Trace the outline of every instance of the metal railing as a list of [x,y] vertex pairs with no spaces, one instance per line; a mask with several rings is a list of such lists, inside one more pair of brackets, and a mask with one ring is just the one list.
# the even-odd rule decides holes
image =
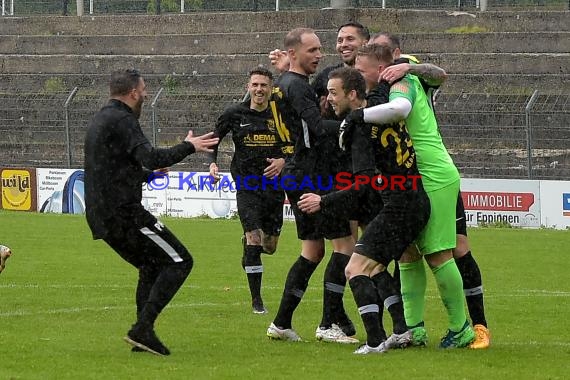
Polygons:
[[41,14],[45,15],[60,14],[66,15],[70,14],[83,16],[87,7],[89,15],[110,14],[141,14],[182,13],[206,11],[264,11],[297,10],[308,9],[361,7],[423,9],[487,10],[512,8],[560,10],[570,9],[570,0],[207,0],[69,0],[50,1],[46,0],[2,0],[2,16]]

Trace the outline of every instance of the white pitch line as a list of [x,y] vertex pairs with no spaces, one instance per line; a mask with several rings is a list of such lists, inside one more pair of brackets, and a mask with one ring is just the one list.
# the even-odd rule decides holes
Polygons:
[[[0,284],[0,289],[27,289],[31,288],[36,289],[119,289],[134,289],[136,286],[136,282],[130,285],[120,284],[97,284],[93,285],[75,284],[50,284],[46,285],[32,284]],[[515,293],[502,293],[485,292],[484,297],[508,297],[547,296],[565,297],[570,296],[570,291],[558,290],[536,289],[520,289],[516,290],[511,290]],[[232,285],[229,283],[218,286],[204,286],[189,284],[191,285],[184,285],[183,288],[194,289],[221,290],[227,290],[224,288],[229,286],[230,290],[238,289],[241,290],[250,289],[245,285]],[[263,287],[264,289],[283,290],[283,285],[275,286],[268,285]],[[427,296],[430,297],[437,294],[437,290],[428,289]]]
[[[116,306],[90,307],[77,307],[54,309],[48,309],[35,311],[17,310],[0,312],[0,317],[17,317],[43,315],[65,314],[89,312],[102,312],[114,310],[134,310],[136,305],[132,305]],[[167,308],[184,308],[207,307],[235,306],[248,305],[250,302],[245,302],[219,303],[208,302],[190,303],[177,303],[168,305]],[[322,302],[322,299],[313,298],[315,299],[308,298],[310,299],[303,299],[304,303]]]

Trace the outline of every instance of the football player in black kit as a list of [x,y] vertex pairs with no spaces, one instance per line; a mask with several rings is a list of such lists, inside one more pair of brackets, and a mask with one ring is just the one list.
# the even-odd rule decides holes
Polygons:
[[[236,183],[237,191],[236,196],[238,213],[245,235],[245,245],[242,260],[242,265],[246,273],[252,300],[253,312],[257,314],[267,314],[261,295],[261,287],[263,268],[261,256],[263,252],[273,254],[276,249],[283,221],[283,206],[285,194],[279,183],[279,175],[285,163],[285,157],[291,154],[293,147],[290,141],[290,134],[272,97],[273,77],[271,72],[263,68],[256,68],[249,73],[249,81],[247,87],[249,95],[245,101],[230,107],[218,118],[213,134],[221,140],[231,132],[236,152],[232,158],[230,171]],[[217,183],[219,169],[217,164],[218,146],[215,146],[209,173]]]
[[85,193],[86,217],[94,239],[102,239],[126,261],[138,269],[139,277],[136,292],[137,320],[124,339],[133,346],[133,351],[142,350],[159,355],[170,355],[169,349],[161,343],[154,331],[154,324],[159,314],[175,295],[191,271],[193,264],[192,256],[184,246],[167,228],[142,206],[142,183],[150,180],[151,170],[167,167],[180,161],[193,152],[208,152],[210,147],[219,141],[210,134],[194,137],[190,131],[182,143],[167,149],[158,149],[153,147],[143,133],[138,120],[147,92],[144,80],[138,71],[130,69],[112,73],[110,81],[110,101],[90,120],[85,140]]
[[[407,247],[414,241],[429,219],[430,209],[429,199],[423,188],[415,160],[415,152],[404,123],[386,125],[361,124],[352,126],[351,131],[344,131],[341,139],[346,147],[351,150],[354,174],[368,177],[372,181],[380,172],[387,183],[391,183],[392,178],[406,178],[405,182],[391,191],[389,187],[381,192],[384,205],[376,216],[369,224],[356,245],[355,250],[346,268],[346,274],[367,333],[367,342],[356,350],[356,354],[380,353],[386,350],[382,343],[386,338],[379,322],[379,302],[377,289],[371,277],[380,270],[384,269],[392,260],[398,260]],[[357,70],[350,68],[342,68],[331,72],[329,82],[329,100],[338,115],[346,114],[352,110],[366,106],[365,94],[366,88],[364,78]],[[311,194],[304,195],[299,205],[305,212],[312,213],[342,199],[349,203],[353,203],[345,197],[351,198],[358,197],[358,191],[354,183],[352,188],[322,196]],[[385,60],[391,63],[391,53],[389,49],[384,49]]]
[[[354,324],[346,317],[342,297],[346,283],[346,279],[344,275],[344,266],[348,261],[348,255],[336,251],[334,247],[326,268],[323,281],[323,315],[322,320],[315,334],[318,340],[330,342],[347,341],[342,334],[337,334],[337,329],[331,329],[333,321],[346,335],[351,336],[355,334]],[[327,88],[328,74],[335,69],[346,66],[350,67],[354,66],[357,49],[366,44],[370,36],[368,29],[358,22],[348,22],[338,27],[335,47],[341,61],[340,63],[326,67],[316,75],[311,84],[319,100],[321,114],[324,119],[339,120],[327,100],[328,92]],[[322,160],[329,164],[329,174],[333,176],[341,172],[350,172],[351,162],[349,155],[338,147],[336,135],[321,137],[320,146]],[[337,210],[325,217],[330,217],[338,221],[341,217],[349,219],[354,244],[358,236],[358,226],[362,227],[372,218],[366,219],[367,215],[375,215],[375,210],[367,210],[362,202],[363,207],[350,214]],[[277,49],[268,54],[272,64],[278,71],[285,71],[289,69],[290,61],[287,52]],[[330,141],[322,141],[326,138]]]
[[[321,119],[318,97],[309,83],[309,75],[315,73],[319,62],[322,57],[320,41],[313,30],[308,28],[298,28],[288,32],[284,42],[290,62],[289,70],[281,75],[275,84],[278,89],[276,96],[282,99],[281,110],[291,132],[291,140],[295,145],[293,156],[286,164],[283,171],[292,181],[285,189],[295,216],[298,237],[302,243],[301,254],[289,271],[279,309],[275,318],[267,330],[268,338],[296,341],[302,340],[292,327],[292,317],[307,287],[310,277],[324,256],[325,251],[324,238],[332,240],[334,252],[334,265],[327,266],[327,272],[344,275],[342,271],[352,251],[353,242],[348,221],[335,218],[325,218],[321,215],[307,215],[299,210],[297,203],[303,193],[317,190],[299,186],[306,180],[316,187],[321,183],[321,190],[325,189],[330,171],[330,164],[325,156],[327,143],[331,141],[330,137],[337,134],[341,122]],[[342,343],[356,343],[357,340],[346,335],[341,329],[340,324],[352,325],[342,306],[343,285],[334,289],[333,296],[324,301],[323,308],[329,308],[331,312],[323,312],[323,319],[317,330],[317,339]]]

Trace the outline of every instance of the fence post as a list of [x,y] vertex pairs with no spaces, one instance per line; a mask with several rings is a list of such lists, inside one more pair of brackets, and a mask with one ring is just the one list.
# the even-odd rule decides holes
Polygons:
[[345,8],[349,8],[350,6],[350,0],[330,0],[330,7],[334,9]]
[[94,9],[94,0],[90,0],[90,5],[89,14],[92,15],[93,15]]
[[486,0],[480,0],[480,11],[485,12],[483,11],[487,11],[487,9],[488,1]]
[[84,14],[84,7],[83,0],[79,0],[75,2],[77,3],[76,4],[77,16],[83,16]]
[[275,3],[275,11],[279,11],[279,0],[276,0]]
[[78,91],[78,87],[75,87],[69,95],[64,105],[65,113],[65,133],[66,137],[67,155],[67,167],[71,169],[72,157],[72,151],[70,135],[69,114],[69,105],[75,96]]
[[533,147],[532,140],[532,125],[530,117],[531,110],[535,103],[537,99],[539,91],[535,90],[531,96],[525,108],[526,133],[527,141],[527,152],[528,178],[532,180],[532,151]]
[[161,87],[153,99],[152,104],[151,102],[152,114],[152,132],[153,146],[157,146],[157,129],[156,106],[158,100],[164,89],[165,88]]
[[5,0],[2,0],[2,16],[6,15],[5,14]]
[[181,0],[180,3],[181,13],[185,13],[185,0]]

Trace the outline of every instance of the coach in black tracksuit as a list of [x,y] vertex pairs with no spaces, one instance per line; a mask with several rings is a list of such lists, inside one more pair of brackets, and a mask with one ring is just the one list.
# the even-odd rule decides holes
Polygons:
[[94,239],[102,239],[126,261],[140,270],[136,293],[137,321],[124,339],[137,348],[159,355],[170,355],[169,351],[155,335],[153,326],[158,315],[174,296],[190,272],[193,264],[191,255],[179,240],[160,222],[142,206],[142,183],[148,181],[151,170],[167,167],[180,161],[188,155],[198,151],[205,151],[218,141],[211,134],[195,137],[190,132],[183,142],[169,149],[154,149],[143,134],[138,120],[144,100],[147,95],[144,80],[136,70],[125,70],[112,73],[110,83],[110,101],[90,121],[85,141],[85,187],[86,217]]

